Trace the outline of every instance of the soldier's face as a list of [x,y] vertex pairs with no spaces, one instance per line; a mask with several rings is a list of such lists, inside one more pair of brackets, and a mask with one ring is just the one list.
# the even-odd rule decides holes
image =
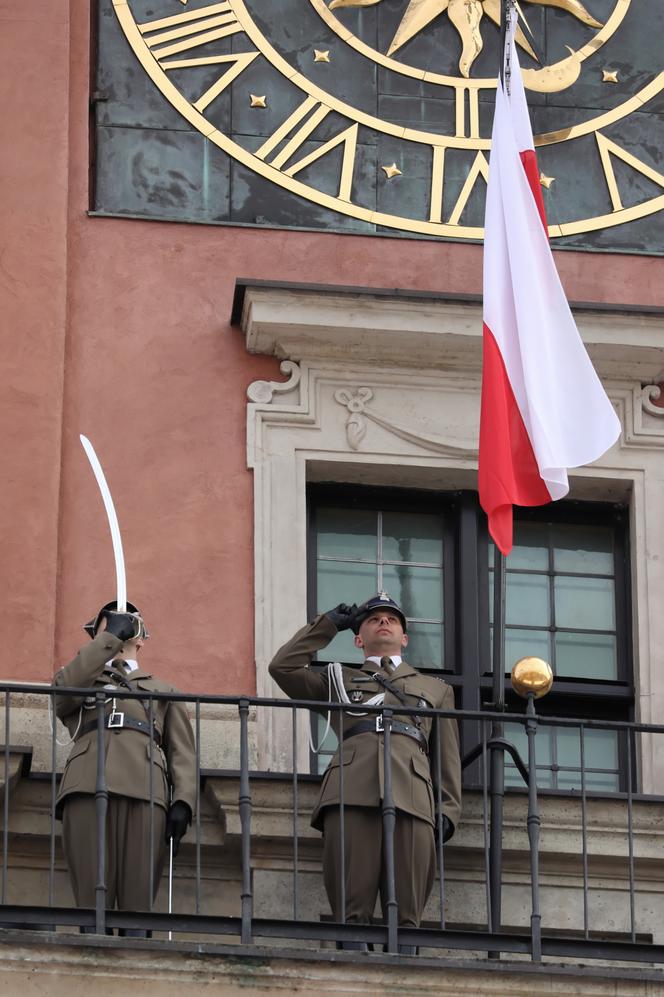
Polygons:
[[400,618],[395,614],[389,611],[377,610],[363,621],[355,638],[355,645],[364,651],[367,656],[376,655],[397,654],[408,644],[408,637],[404,632]]

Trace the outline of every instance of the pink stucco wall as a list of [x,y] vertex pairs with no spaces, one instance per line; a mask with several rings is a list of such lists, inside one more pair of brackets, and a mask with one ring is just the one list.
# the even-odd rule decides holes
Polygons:
[[[43,0],[38,8],[0,0],[0,90],[10,144],[4,148],[0,248],[4,390],[0,395],[4,445],[0,527],[3,579],[0,678],[44,680],[75,651],[83,636],[79,624],[115,593],[110,540],[97,489],[77,438],[82,431],[95,443],[115,498],[124,539],[130,597],[142,608],[153,634],[145,657],[157,673],[188,690],[253,693],[252,479],[245,462],[245,391],[251,380],[279,376],[277,361],[246,355],[240,331],[228,325],[235,277],[461,292],[481,291],[481,248],[473,246],[364,237],[165,224],[88,217],[89,4],[84,0]],[[664,260],[645,257],[558,253],[559,271],[571,299],[629,304],[661,304]]]

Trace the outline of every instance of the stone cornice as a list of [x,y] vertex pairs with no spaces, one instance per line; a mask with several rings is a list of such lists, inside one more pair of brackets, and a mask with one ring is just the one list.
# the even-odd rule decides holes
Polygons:
[[[248,351],[296,361],[336,360],[425,369],[479,368],[481,363],[482,328],[482,307],[480,299],[421,296],[400,296],[402,292],[372,294],[358,289],[291,287],[247,284],[244,289],[240,319]],[[657,311],[633,311],[597,305],[584,305],[573,308],[580,333],[598,372],[607,377],[634,378],[652,383],[664,377],[664,313]]]

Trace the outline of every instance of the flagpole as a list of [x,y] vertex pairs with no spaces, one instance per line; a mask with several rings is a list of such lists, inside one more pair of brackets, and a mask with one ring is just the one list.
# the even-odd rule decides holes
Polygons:
[[[504,750],[500,745],[504,735],[504,725],[502,721],[493,721],[490,740],[494,742],[491,751],[490,782],[490,828],[489,857],[490,929],[493,934],[501,931],[502,882],[502,842],[505,781],[504,774]],[[501,714],[505,707],[504,681],[505,667],[505,614],[506,594],[505,555],[494,544],[494,563],[492,681],[492,710]],[[514,0],[502,0],[501,7],[500,40],[500,82],[509,92],[509,68],[506,52],[509,20],[514,11]],[[488,953],[490,958],[500,958],[500,952],[494,951]]]

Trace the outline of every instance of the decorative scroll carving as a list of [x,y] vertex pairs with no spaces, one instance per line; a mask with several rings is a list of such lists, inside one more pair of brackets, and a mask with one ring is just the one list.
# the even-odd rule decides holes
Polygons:
[[280,365],[281,373],[290,377],[286,382],[281,382],[258,380],[248,386],[247,395],[249,401],[260,404],[268,404],[272,402],[275,394],[284,394],[294,390],[298,387],[301,377],[301,371],[298,364],[289,360],[283,360]]
[[664,407],[653,403],[662,397],[662,384],[650,384],[642,386],[641,395],[642,406],[645,411],[654,416],[664,418]]
[[452,444],[443,438],[433,434],[424,434],[387,418],[374,409],[368,409],[367,405],[373,398],[373,391],[367,387],[360,387],[354,391],[344,388],[335,392],[334,398],[337,403],[347,408],[349,415],[346,422],[346,430],[349,446],[357,451],[366,433],[366,420],[368,419],[405,441],[415,444],[430,451],[447,455],[468,458],[477,457],[477,450]]

